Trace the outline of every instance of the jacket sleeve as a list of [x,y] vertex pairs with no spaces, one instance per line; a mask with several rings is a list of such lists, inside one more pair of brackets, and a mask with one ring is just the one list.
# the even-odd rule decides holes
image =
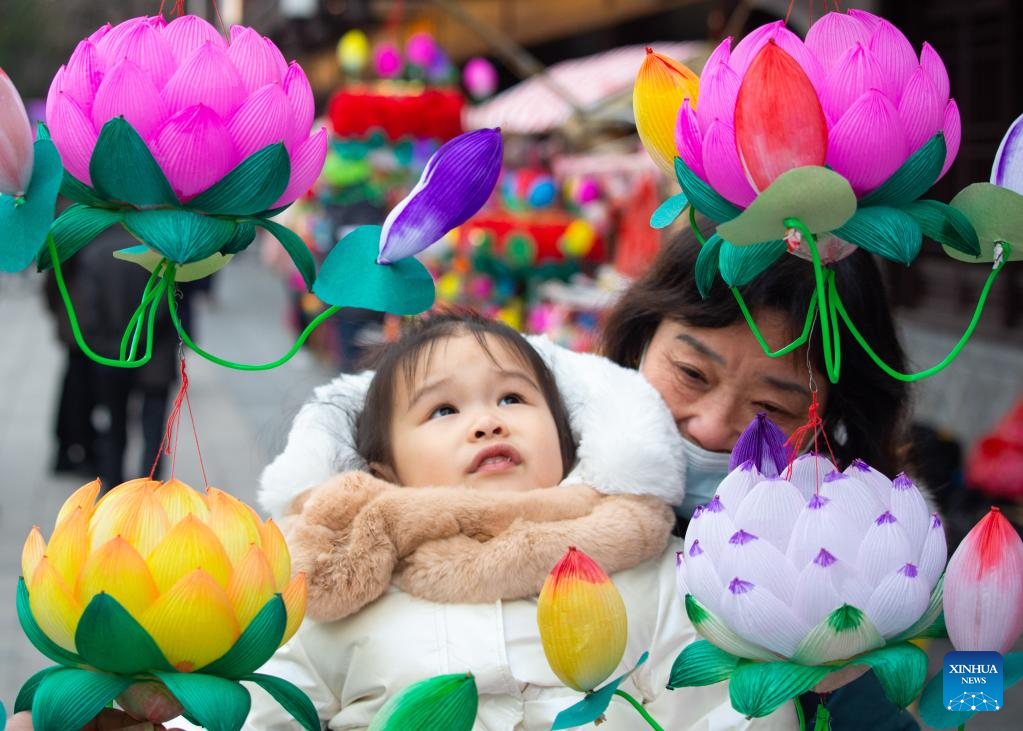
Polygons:
[[[326,722],[340,711],[341,703],[331,690],[331,682],[320,675],[303,644],[302,633],[300,632],[279,649],[271,659],[260,669],[260,673],[275,676],[291,682],[309,697],[315,707],[323,729],[327,728]],[[300,726],[283,707],[261,688],[251,683],[245,683],[252,695],[252,707],[243,731],[293,731]]]

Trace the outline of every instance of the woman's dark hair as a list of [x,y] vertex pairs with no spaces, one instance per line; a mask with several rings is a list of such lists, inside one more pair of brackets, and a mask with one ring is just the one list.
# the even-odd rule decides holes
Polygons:
[[449,337],[472,335],[490,359],[495,360],[487,340],[489,336],[505,344],[533,374],[554,420],[557,429],[564,476],[570,472],[576,461],[576,446],[573,440],[568,415],[553,375],[537,351],[516,331],[503,323],[492,321],[470,312],[438,314],[412,321],[396,342],[383,348],[368,365],[376,371],[368,391],[364,408],[355,420],[355,450],[369,464],[377,463],[393,467],[391,428],[395,393],[401,382],[411,387],[422,364],[429,361],[438,342]]
[[[623,366],[636,369],[659,324],[666,319],[702,328],[722,328],[745,319],[730,289],[718,276],[706,300],[701,297],[695,280],[695,266],[700,246],[689,229],[664,246],[647,272],[625,292],[608,317],[603,333],[602,354]],[[836,457],[844,466],[857,457],[889,476],[900,470],[903,420],[910,396],[907,385],[884,374],[843,328],[841,336],[842,361],[840,382],[830,385],[823,413],[824,428]],[[879,357],[895,370],[905,371],[905,360],[895,329],[878,267],[870,254],[860,250],[832,265],[838,291],[851,319]],[[785,254],[754,280],[739,289],[755,321],[765,310],[784,314],[794,339],[802,330],[815,283],[811,262]],[[819,322],[809,343],[810,360],[819,372],[825,371]]]

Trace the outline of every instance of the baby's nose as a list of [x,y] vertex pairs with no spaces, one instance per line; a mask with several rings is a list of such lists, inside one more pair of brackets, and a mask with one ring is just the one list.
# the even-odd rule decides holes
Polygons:
[[503,422],[493,415],[487,414],[479,418],[473,426],[472,432],[472,436],[474,440],[503,436],[507,434],[507,429]]

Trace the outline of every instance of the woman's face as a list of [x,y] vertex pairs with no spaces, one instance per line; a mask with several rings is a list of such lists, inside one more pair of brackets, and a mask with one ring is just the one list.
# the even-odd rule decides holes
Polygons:
[[[806,422],[811,395],[804,351],[798,350],[776,360],[766,356],[746,323],[738,322],[724,328],[702,328],[664,319],[654,334],[640,369],[645,378],[656,388],[670,409],[682,436],[707,450],[718,452],[730,452],[743,430],[757,413],[765,412],[787,435]],[[776,349],[794,338],[784,316],[775,311],[756,313],[757,322],[766,341]],[[818,387],[818,397],[823,404],[827,396],[826,380],[815,371],[814,379]]]

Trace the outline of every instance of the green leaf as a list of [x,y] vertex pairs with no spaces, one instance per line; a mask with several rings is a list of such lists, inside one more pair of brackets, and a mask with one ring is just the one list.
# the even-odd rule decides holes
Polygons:
[[156,669],[169,671],[173,669],[149,634],[115,598],[104,592],[94,596],[86,607],[78,624],[75,636],[75,645],[83,659],[90,665],[107,672],[123,675],[130,675]]
[[917,257],[922,244],[922,230],[912,216],[902,210],[880,206],[875,206],[861,209],[845,225],[833,231],[835,235],[867,251],[877,254],[894,261],[908,265]]
[[51,673],[64,667],[60,665],[54,665],[46,668],[36,673],[32,676],[22,685],[15,702],[14,713],[31,710],[33,698],[41,682]]
[[291,172],[290,159],[284,145],[276,142],[251,154],[212,186],[186,203],[187,207],[208,213],[238,216],[256,214],[266,210],[280,198],[287,186]]
[[781,240],[743,246],[736,246],[727,241],[722,245],[719,260],[719,266],[722,278],[730,286],[742,286],[749,283],[770,266],[787,251],[787,243]]
[[974,183],[958,193],[951,202],[951,206],[965,215],[974,228],[978,238],[980,249],[980,257],[970,255],[950,246],[944,246],[946,253],[954,259],[975,263],[988,263],[993,262],[995,243],[1008,242],[1013,245],[1007,260],[1023,260],[1023,197],[1014,191],[988,183]]
[[[939,578],[932,590],[927,608],[918,620],[904,631],[889,640],[889,644],[899,643],[919,637],[934,637],[947,636],[944,632],[943,607],[943,592],[944,572]],[[938,628],[939,624],[942,634],[934,635],[925,634]]]
[[89,171],[93,185],[99,195],[113,202],[123,202],[138,207],[163,206],[178,206],[179,202],[166,177],[139,134],[123,117],[115,117],[104,124],[101,130],[90,160]]
[[943,245],[948,246],[971,257],[980,256],[980,246],[977,234],[969,220],[961,211],[947,204],[932,200],[918,200],[901,208],[914,218],[926,236]]
[[240,221],[232,237],[221,249],[219,253],[227,256],[239,253],[251,244],[255,238],[256,232],[255,225],[250,222]]
[[690,203],[702,214],[719,223],[731,220],[741,213],[741,209],[732,204],[717,193],[678,157],[675,157],[675,169],[679,184]]
[[236,226],[234,221],[207,216],[183,209],[158,209],[141,211],[130,211],[125,215],[124,226],[142,242],[172,262],[181,264],[201,261],[219,251],[233,236]]
[[47,675],[41,682],[36,690],[32,704],[32,718],[34,731],[68,731],[79,728],[92,719],[118,695],[134,682],[131,678],[81,669],[61,668]]
[[[232,259],[233,255],[223,255],[219,253],[214,253],[205,259],[191,263],[176,266],[174,281],[178,283],[193,281],[207,277],[220,270]],[[143,244],[136,246],[114,251],[113,258],[134,263],[151,272],[163,261],[165,257]]]
[[46,635],[38,625],[31,611],[28,590],[23,577],[19,577],[16,598],[16,607],[18,618],[24,633],[31,643],[45,656],[62,665],[76,666],[85,664],[78,655],[59,646]]
[[[62,264],[92,241],[102,232],[123,220],[122,211],[100,208],[94,208],[76,203],[65,209],[50,227],[50,234],[53,238],[58,254],[58,259]],[[38,271],[44,271],[53,267],[48,245],[44,244],[36,255]]]
[[731,654],[739,657],[756,659],[770,662],[777,661],[779,657],[767,650],[757,646],[736,634],[704,607],[691,595],[686,595],[685,602],[687,615],[698,632],[706,639],[718,647]]
[[413,315],[428,310],[433,304],[435,295],[432,277],[422,264],[413,257],[404,258],[392,264],[378,264],[376,260],[379,250],[380,226],[360,226],[335,245],[322,264],[312,291],[322,300],[334,306],[364,308],[400,315]]
[[261,687],[270,695],[307,731],[321,731],[321,724],[317,711],[308,697],[297,687],[288,681],[277,677],[257,673],[253,673],[241,679],[255,683]]
[[459,673],[438,676],[413,684],[391,697],[377,713],[366,731],[433,731],[437,729],[448,731],[471,731],[475,723],[478,705],[478,693],[474,676],[470,673]]
[[252,620],[235,643],[223,656],[199,670],[200,673],[232,678],[238,678],[252,673],[266,662],[273,654],[281,643],[287,622],[286,610],[281,594],[277,594],[266,603]]
[[251,699],[248,691],[236,681],[199,673],[155,672],[156,677],[163,682],[186,710],[189,717],[194,719],[208,731],[239,731],[247,718],[251,705]]
[[54,144],[48,140],[37,140],[34,145],[34,166],[31,179],[21,202],[10,196],[0,194],[0,229],[3,233],[0,243],[0,271],[17,272],[28,266],[47,239],[47,232],[54,219],[57,194],[61,183],[63,170],[61,160]]
[[886,206],[903,206],[917,199],[933,186],[937,180],[945,161],[947,149],[943,134],[939,132],[913,154],[879,187],[861,199],[859,203],[860,207],[881,205]]
[[653,213],[650,220],[650,227],[657,229],[662,229],[671,225],[682,213],[688,204],[688,200],[683,192],[669,198],[660,205]]
[[708,298],[719,269],[720,252],[723,241],[718,235],[714,233],[700,249],[695,266],[695,277],[698,290],[704,299]]
[[667,686],[668,690],[684,687],[711,685],[728,679],[741,659],[718,648],[707,640],[699,640],[689,644],[678,656],[673,664]]
[[747,716],[762,717],[770,714],[783,704],[812,689],[835,668],[807,666],[789,662],[748,662],[740,663],[729,680],[729,695],[734,709]]
[[587,694],[583,700],[564,710],[557,715],[551,729],[553,730],[572,728],[596,722],[604,713],[621,683],[634,673],[648,658],[648,653],[644,652],[634,667],[599,689]]
[[874,671],[888,698],[899,708],[906,708],[920,693],[926,679],[927,661],[927,654],[915,645],[908,643],[889,644],[890,645],[855,658],[855,664],[869,665]]
[[308,290],[312,291],[314,282],[317,278],[315,261],[308,247],[300,237],[289,229],[275,222],[268,220],[259,219],[252,221],[255,225],[265,229],[279,241],[289,255],[302,276]]
[[827,616],[803,638],[792,657],[795,662],[808,665],[818,665],[837,660],[843,660],[883,646],[884,640],[875,627],[859,608],[846,604],[834,610]]
[[79,180],[65,170],[62,179],[60,194],[73,201],[86,205],[96,207],[111,206],[111,203],[100,196],[95,190]]

